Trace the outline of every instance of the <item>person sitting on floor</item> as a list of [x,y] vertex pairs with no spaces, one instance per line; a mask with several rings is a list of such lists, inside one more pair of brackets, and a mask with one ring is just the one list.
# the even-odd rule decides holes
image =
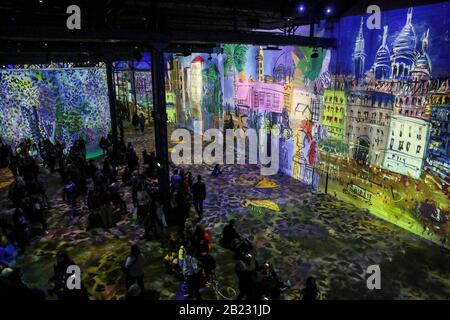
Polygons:
[[18,300],[20,299],[26,301],[40,301],[45,300],[45,293],[42,289],[28,287],[22,280],[20,270],[7,267],[1,271],[0,276],[0,298],[2,301],[7,300]]
[[233,246],[235,242],[235,240],[240,238],[240,236],[235,229],[235,220],[231,219],[228,223],[223,229],[222,236],[222,243],[225,248],[228,248],[233,249]]
[[2,236],[0,240],[0,265],[7,266],[11,266],[11,265],[15,260],[17,256],[17,250],[13,243],[9,241],[8,240],[5,236]]
[[216,164],[213,169],[212,174],[212,176],[216,177],[220,175],[221,173],[222,175],[222,170],[221,172],[219,164]]

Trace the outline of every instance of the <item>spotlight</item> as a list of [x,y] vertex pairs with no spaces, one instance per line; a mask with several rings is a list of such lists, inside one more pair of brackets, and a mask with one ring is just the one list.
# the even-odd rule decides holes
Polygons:
[[331,7],[326,7],[325,9],[325,13],[326,15],[330,15],[332,12],[333,11]]
[[37,1],[42,4],[44,1],[42,0]]
[[298,6],[298,10],[301,14],[302,13],[305,11],[305,6],[302,4]]

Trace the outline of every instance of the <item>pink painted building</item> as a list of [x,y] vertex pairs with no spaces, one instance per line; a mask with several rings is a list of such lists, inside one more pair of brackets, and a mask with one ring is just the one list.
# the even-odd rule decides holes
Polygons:
[[253,108],[262,111],[281,113],[282,111],[284,99],[283,85],[272,83],[250,82],[237,82],[237,88],[236,103],[239,108]]

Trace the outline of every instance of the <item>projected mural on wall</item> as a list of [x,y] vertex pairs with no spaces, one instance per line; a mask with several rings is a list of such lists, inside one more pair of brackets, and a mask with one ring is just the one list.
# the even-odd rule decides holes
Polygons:
[[444,242],[449,233],[450,187],[450,161],[449,126],[450,112],[449,65],[444,54],[449,51],[449,24],[443,14],[449,10],[449,3],[383,12],[381,30],[370,30],[365,27],[367,16],[346,17],[333,27],[332,34],[318,34],[333,36],[338,40],[338,50],[325,50],[320,48],[247,46],[239,44],[223,44],[223,54],[193,54],[187,57],[171,57],[170,81],[178,116],[182,125],[192,128],[193,120],[201,121],[203,129],[213,128],[280,128],[280,171],[320,190],[369,210],[374,214],[435,242]]
[[100,68],[66,69],[50,69],[34,70],[30,69],[22,70],[0,70],[0,137],[8,143],[16,145],[25,139],[30,139],[37,144],[47,139],[54,143],[57,139],[70,147],[76,139],[83,138],[88,145],[97,146],[100,138],[108,134],[110,126],[109,104],[108,100],[105,70]]

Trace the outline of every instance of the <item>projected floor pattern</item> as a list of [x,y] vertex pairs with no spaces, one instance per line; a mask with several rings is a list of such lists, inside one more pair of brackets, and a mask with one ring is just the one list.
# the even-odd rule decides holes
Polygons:
[[[195,174],[204,174],[208,190],[204,221],[211,232],[214,244],[213,253],[217,261],[220,286],[237,288],[237,279],[234,272],[234,259],[232,253],[216,245],[224,223],[229,219],[236,217],[238,230],[253,240],[259,261],[271,259],[282,279],[290,279],[294,288],[285,294],[286,299],[298,299],[297,289],[302,287],[307,276],[312,275],[316,277],[325,299],[373,299],[377,298],[394,299],[450,299],[450,253],[399,228],[341,201],[331,196],[312,192],[299,182],[283,175],[277,175],[269,178],[281,187],[272,189],[258,189],[254,187],[262,178],[256,166],[229,166],[224,168],[224,174],[216,179],[210,176],[210,167],[201,165],[188,168]],[[171,299],[180,298],[181,282],[165,272],[161,257],[166,253],[159,242],[146,242],[141,239],[143,232],[130,215],[109,231],[97,230],[85,232],[86,214],[73,219],[63,213],[68,209],[60,197],[62,188],[59,176],[44,174],[53,205],[49,219],[50,229],[47,236],[35,239],[26,254],[17,260],[17,265],[23,267],[24,277],[29,285],[45,288],[51,274],[56,250],[65,247],[84,272],[82,277],[93,299],[115,299],[124,293],[124,283],[120,267],[127,254],[131,243],[138,242],[144,252],[147,260],[145,280],[147,290],[146,295],[148,299]],[[366,288],[365,269],[370,264],[380,264],[382,272],[382,290],[371,291]],[[260,199],[271,200],[279,206],[280,212],[262,208],[243,207],[240,202],[245,199]],[[136,146],[146,146],[147,150],[152,150],[151,142],[140,135],[133,138]],[[216,293],[204,288],[203,292],[204,298],[215,299]],[[6,171],[1,171],[0,182],[6,184],[9,179]],[[4,188],[0,192],[0,205],[4,208],[6,192]],[[126,189],[126,199],[130,204],[130,190]]]

